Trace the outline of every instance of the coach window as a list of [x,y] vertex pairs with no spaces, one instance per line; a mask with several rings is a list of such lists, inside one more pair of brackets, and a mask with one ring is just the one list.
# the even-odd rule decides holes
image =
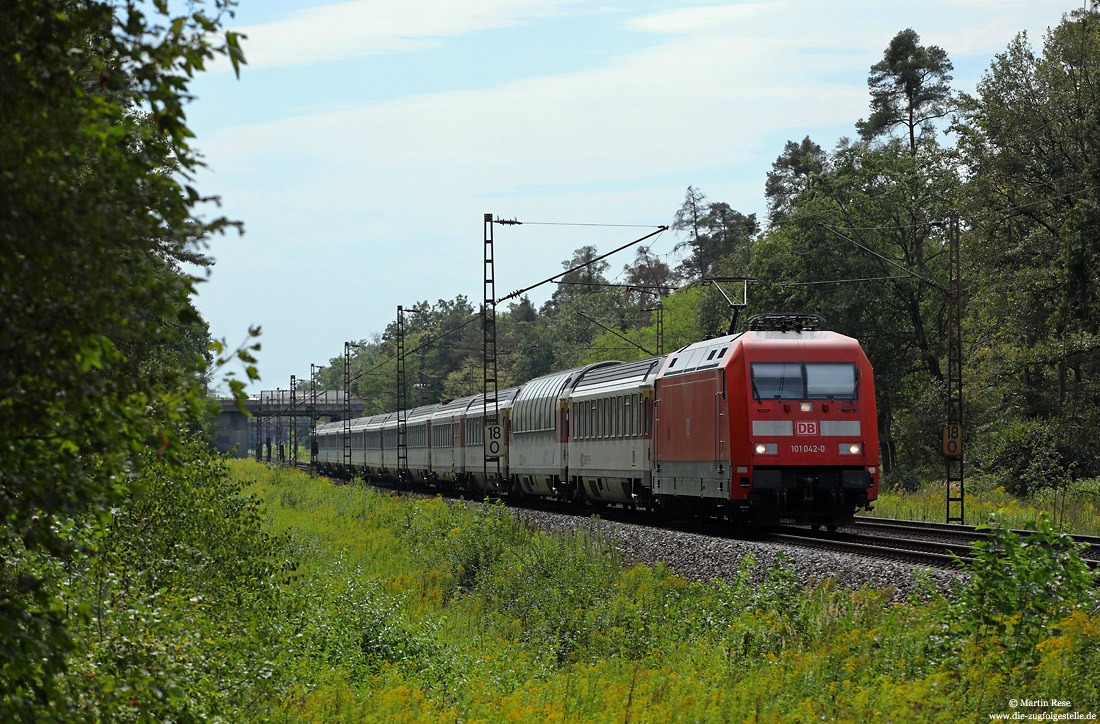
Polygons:
[[624,397],[626,408],[625,414],[626,428],[624,431],[624,435],[631,438],[634,434],[634,411],[636,406],[633,402],[633,395]]

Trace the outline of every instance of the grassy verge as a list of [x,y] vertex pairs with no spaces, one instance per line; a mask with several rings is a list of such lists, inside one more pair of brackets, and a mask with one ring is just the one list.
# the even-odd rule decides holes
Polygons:
[[[967,524],[987,523],[993,515],[1005,526],[1024,529],[1029,522],[1044,517],[1050,520],[1056,531],[1100,536],[1100,480],[1086,480],[1067,483],[1061,487],[1044,489],[1026,499],[1020,499],[998,486],[989,486],[979,479],[968,480],[965,503]],[[884,490],[875,504],[873,515],[889,518],[943,522],[945,518],[945,485],[942,481],[925,483],[917,491]]]
[[890,605],[887,591],[836,591],[828,581],[805,588],[781,565],[763,583],[687,583],[662,567],[626,567],[611,543],[582,530],[565,537],[531,531],[499,506],[450,505],[441,499],[412,501],[242,461],[231,468],[263,502],[271,530],[288,532],[302,565],[287,590],[298,609],[283,631],[290,650],[282,675],[293,682],[278,712],[280,720],[347,722],[711,722],[866,721],[947,722],[987,720],[989,714],[1011,712],[1009,701],[1023,696],[1070,701],[1061,711],[1100,712],[1100,620],[1092,612],[1095,601],[1080,562],[1049,530],[1026,546],[1006,532],[970,585],[951,602],[929,590],[924,600]]

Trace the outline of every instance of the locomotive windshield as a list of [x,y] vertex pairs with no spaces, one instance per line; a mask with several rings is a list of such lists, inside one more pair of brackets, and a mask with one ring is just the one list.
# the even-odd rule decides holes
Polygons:
[[751,364],[753,395],[755,399],[789,399],[794,400],[817,399],[857,399],[857,371],[854,363],[817,363],[770,362]]

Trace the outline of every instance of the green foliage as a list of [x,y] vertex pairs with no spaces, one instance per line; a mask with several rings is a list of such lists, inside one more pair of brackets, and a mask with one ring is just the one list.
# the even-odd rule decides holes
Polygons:
[[[957,124],[960,155],[970,177],[963,200],[970,231],[963,275],[975,280],[967,323],[973,339],[982,340],[974,353],[971,374],[976,422],[992,431],[988,448],[1005,448],[1006,456],[981,459],[984,471],[1009,475],[1025,489],[1044,482],[1024,479],[1028,465],[1012,454],[1012,445],[1050,443],[1060,452],[1059,466],[1076,463],[1075,476],[1094,477],[1100,473],[1100,455],[1089,441],[1100,426],[1100,369],[1097,365],[1100,253],[1100,193],[1094,180],[1100,161],[1100,98],[1096,76],[1100,53],[1100,17],[1094,10],[1072,12],[1047,33],[1041,54],[1037,54],[1022,33],[995,59],[973,96],[963,96]],[[1036,428],[1038,440],[1014,440],[1000,428]],[[1045,444],[1040,454],[1051,454],[1051,444]]]
[[[763,571],[748,558],[728,581],[687,582],[661,566],[628,565],[594,524],[550,535],[534,530],[503,508],[401,498],[241,463],[237,467],[261,477],[253,489],[270,503],[273,525],[290,525],[304,557],[313,563],[289,589],[303,603],[293,636],[295,653],[286,666],[300,677],[281,714],[289,721],[409,722],[480,721],[877,721],[954,722],[1005,710],[1023,692],[1055,692],[1082,712],[1100,704],[1100,621],[1090,609],[1093,595],[1082,588],[1080,559],[1048,531],[1026,544],[994,530],[996,544],[952,601],[928,578],[905,602],[891,600],[892,590],[841,591],[829,579],[805,586],[782,559]],[[1008,612],[1029,593],[1020,610],[1032,611],[1030,635],[1017,640],[1024,619]]]
[[285,695],[290,678],[279,674],[288,653],[283,634],[290,614],[280,589],[289,582],[293,565],[285,538],[265,532],[256,500],[242,494],[242,483],[230,479],[222,460],[211,456],[203,443],[187,442],[180,454],[185,464],[150,463],[104,526],[82,525],[90,554],[70,561],[59,573],[60,603],[79,614],[67,626],[74,645],[58,687],[64,699],[39,703],[39,715],[120,721],[201,721],[260,717],[269,710],[269,700]]
[[827,156],[821,147],[807,136],[801,142],[787,141],[783,152],[773,164],[772,170],[768,172],[765,187],[765,195],[768,205],[768,218],[771,225],[776,226],[783,222],[790,211],[792,201],[809,187],[824,170]]
[[1023,420],[1017,419],[1001,425],[982,436],[982,443],[990,447],[979,449],[976,462],[980,466],[996,471],[1005,489],[1016,495],[1025,496],[1045,488],[1054,488],[1065,483],[1071,464],[1062,446],[1064,438],[1053,421],[1040,419]]
[[1027,527],[1035,532],[1024,536],[1000,525],[996,516],[987,524],[977,528],[989,532],[990,538],[974,545],[974,561],[970,566],[970,581],[963,587],[953,611],[962,630],[974,637],[996,637],[1011,653],[1002,663],[1007,669],[1037,657],[1039,644],[1048,638],[1059,623],[1077,609],[1088,610],[1098,602],[1093,590],[1093,576],[1079,555],[1083,545],[1075,543],[1069,535],[1054,533],[1048,520],[1032,521]]
[[216,0],[209,15],[195,2],[174,18],[165,4],[47,1],[7,6],[0,39],[6,61],[0,88],[5,127],[0,142],[0,311],[5,327],[0,383],[0,448],[6,461],[0,473],[0,616],[11,623],[0,630],[0,720],[38,720],[43,710],[61,719],[68,714],[54,687],[72,643],[66,608],[59,602],[57,565],[80,567],[98,524],[144,480],[143,469],[154,462],[182,465],[187,456],[186,431],[202,415],[206,368],[211,361],[206,328],[189,299],[197,280],[180,273],[182,263],[204,264],[206,238],[235,226],[224,217],[206,218],[197,208],[205,199],[189,184],[200,164],[183,117],[189,79],[217,55],[229,55],[235,67],[243,60],[236,34],[214,35],[233,2]]

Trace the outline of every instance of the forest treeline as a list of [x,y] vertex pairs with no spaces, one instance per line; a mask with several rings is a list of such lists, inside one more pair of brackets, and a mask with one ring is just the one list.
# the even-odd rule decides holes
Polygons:
[[[755,313],[784,311],[820,314],[833,330],[859,338],[875,367],[884,471],[888,482],[908,487],[943,476],[939,437],[946,410],[948,234],[953,215],[961,221],[965,419],[968,470],[1020,494],[1100,474],[1100,455],[1094,442],[1100,430],[1098,254],[1100,249],[1100,20],[1095,9],[1070,13],[1035,47],[1023,33],[995,58],[972,95],[953,90],[948,50],[923,44],[911,28],[897,33],[869,74],[870,106],[867,119],[853,119],[857,135],[826,146],[808,137],[787,142],[764,182],[768,218],[745,215],[691,185],[679,209],[668,209],[677,254],[660,255],[639,244],[632,260],[616,269],[588,244],[562,262],[564,273],[548,301],[538,308],[526,297],[498,309],[499,378],[506,386],[594,360],[638,358],[657,352],[657,300],[662,302],[664,352],[728,331],[733,313],[722,294],[703,280],[716,277],[750,277],[747,306],[738,323]],[[461,297],[419,304],[405,318],[409,404],[428,404],[482,391],[480,301]],[[366,414],[395,409],[396,321],[379,334],[354,345],[351,392],[367,400]],[[342,388],[343,360],[340,356],[320,376],[325,388]],[[726,283],[723,290],[740,302],[741,287]]]

